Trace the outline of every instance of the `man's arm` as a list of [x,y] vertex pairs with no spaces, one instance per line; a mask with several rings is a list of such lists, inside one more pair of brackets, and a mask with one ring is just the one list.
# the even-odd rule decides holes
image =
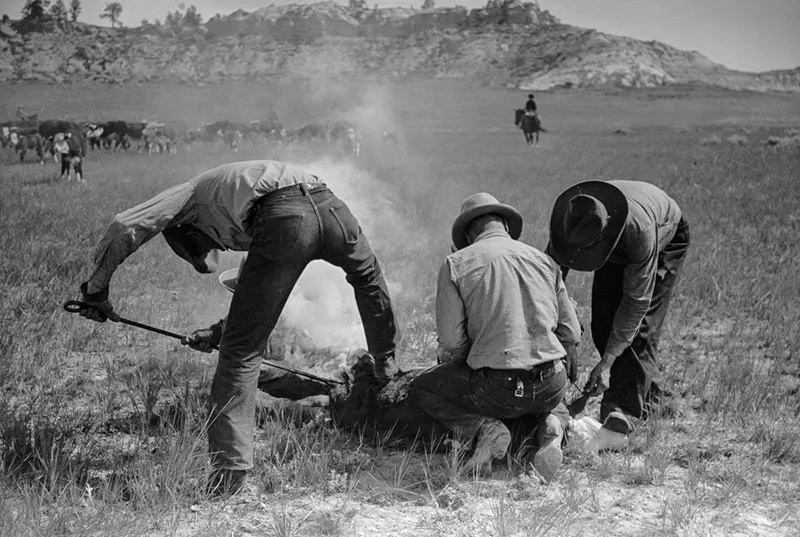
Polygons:
[[[552,242],[548,242],[547,247],[546,245],[545,253],[557,262],[556,257],[554,253],[554,249],[552,245]],[[559,265],[561,273],[562,280],[565,280],[567,276],[569,271],[569,267]]]
[[611,332],[604,355],[610,359],[612,363],[633,341],[649,308],[655,286],[657,273],[657,253],[654,248],[649,257],[637,263],[627,265],[624,270],[623,277],[623,292],[621,300],[614,317]]
[[558,306],[558,322],[555,333],[559,341],[565,349],[566,355],[565,359],[568,379],[572,382],[577,382],[577,347],[580,342],[582,334],[582,328],[579,321],[574,300],[569,297],[565,284],[561,275],[560,271],[556,268],[556,291]]
[[621,300],[614,317],[610,336],[600,361],[591,372],[585,390],[597,394],[608,388],[610,380],[610,370],[614,362],[632,342],[650,305],[657,275],[657,241],[642,237],[637,246],[640,252],[649,252],[635,261],[626,265],[623,275],[623,288]]
[[449,262],[445,260],[440,270],[438,278],[436,300],[436,322],[439,340],[442,350],[442,355],[440,359],[443,362],[462,362],[466,360],[470,345],[466,327],[467,323],[464,305],[458,290],[452,279]]
[[187,182],[164,191],[147,201],[117,215],[96,248],[94,256],[95,269],[86,283],[87,293],[94,294],[107,291],[113,274],[119,265],[142,245],[164,230],[182,211],[193,195],[194,186]]
[[580,343],[582,332],[574,301],[569,296],[568,292],[561,274],[557,270],[556,277],[556,293],[558,305],[558,322],[555,333],[562,345],[576,345]]

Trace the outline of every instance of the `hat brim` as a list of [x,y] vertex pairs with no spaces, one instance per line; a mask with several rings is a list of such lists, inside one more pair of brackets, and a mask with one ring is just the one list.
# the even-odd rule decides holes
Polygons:
[[239,272],[239,268],[232,268],[222,272],[218,278],[220,284],[225,288],[232,293],[234,293],[236,288],[238,277]]
[[465,247],[469,244],[466,236],[466,230],[470,222],[479,217],[488,214],[496,214],[504,218],[507,222],[509,235],[514,239],[518,239],[521,234],[523,222],[521,214],[514,208],[506,204],[498,203],[482,205],[466,211],[460,214],[453,223],[451,234],[453,245],[459,250]]
[[[550,225],[550,234],[551,252],[558,264],[570,269],[582,271],[594,271],[603,266],[618,243],[628,217],[628,202],[622,191],[606,181],[586,181],[572,186],[565,190],[556,200],[551,214]],[[605,206],[609,216],[606,228],[600,241],[588,247],[569,243],[566,239],[564,220],[572,198],[581,194],[592,196],[596,198]]]

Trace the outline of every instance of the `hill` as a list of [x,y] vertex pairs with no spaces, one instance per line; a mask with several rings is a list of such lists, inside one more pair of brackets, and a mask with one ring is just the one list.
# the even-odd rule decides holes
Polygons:
[[674,84],[699,84],[760,91],[800,91],[800,69],[746,74],[715,63],[696,51],[683,51],[660,42],[639,40],[567,25],[536,4],[512,0],[472,10],[460,7],[426,9],[390,8],[359,11],[330,1],[307,5],[268,6],[251,12],[240,10],[225,16],[217,16],[198,26],[175,28],[149,24],[134,28],[106,28],[77,23],[64,28],[50,27],[0,37],[0,82],[31,80],[66,82],[89,80],[116,83],[135,81],[179,81],[193,84],[237,80],[266,80],[278,76],[353,76],[462,78],[500,86],[538,90],[559,87],[653,87]]

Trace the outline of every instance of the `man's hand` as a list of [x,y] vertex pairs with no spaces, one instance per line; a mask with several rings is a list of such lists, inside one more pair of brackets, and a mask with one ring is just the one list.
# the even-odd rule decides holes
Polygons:
[[116,322],[120,318],[114,310],[112,305],[108,298],[108,288],[96,293],[88,294],[88,283],[84,282],[80,287],[83,301],[86,307],[81,307],[79,314],[83,317],[98,322],[104,322],[108,319]]
[[609,387],[610,381],[610,371],[613,360],[604,357],[593,369],[590,374],[589,379],[586,384],[583,391],[593,396],[600,395]]
[[205,329],[195,330],[190,336],[185,336],[181,339],[181,343],[188,346],[192,349],[207,353],[212,352],[215,348],[219,348],[224,324],[224,319]]

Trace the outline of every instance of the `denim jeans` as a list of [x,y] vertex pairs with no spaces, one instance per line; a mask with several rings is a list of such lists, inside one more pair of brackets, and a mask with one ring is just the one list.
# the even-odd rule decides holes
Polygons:
[[472,442],[482,424],[495,420],[505,427],[501,420],[510,420],[526,416],[537,416],[544,418],[562,401],[567,388],[566,371],[561,361],[557,360],[530,371],[518,369],[505,370],[484,368],[474,370],[463,362],[441,364],[427,370],[412,381],[410,394],[424,411],[455,434],[462,443]]
[[365,331],[369,352],[378,353],[394,350],[396,332],[395,321],[385,280],[377,260],[357,221],[345,204],[323,185],[302,184],[277,190],[259,201],[250,213],[249,228],[252,239],[247,258],[240,272],[222,338],[218,362],[211,389],[208,436],[213,465],[217,468],[232,470],[247,470],[253,467],[253,438],[255,422],[255,399],[261,361],[268,339],[297,280],[310,261],[320,259],[342,268],[355,293],[355,298]]
[[[664,392],[656,358],[657,346],[673,288],[683,263],[690,242],[689,225],[681,218],[673,238],[658,256],[657,277],[649,308],[631,345],[615,360],[610,372],[610,384],[601,401],[601,421],[605,420],[610,412],[619,410],[635,418],[645,418],[648,405],[657,402]],[[591,330],[594,343],[600,354],[604,352],[612,330],[614,317],[622,297],[624,265],[608,263],[594,273],[592,292],[592,307]]]

